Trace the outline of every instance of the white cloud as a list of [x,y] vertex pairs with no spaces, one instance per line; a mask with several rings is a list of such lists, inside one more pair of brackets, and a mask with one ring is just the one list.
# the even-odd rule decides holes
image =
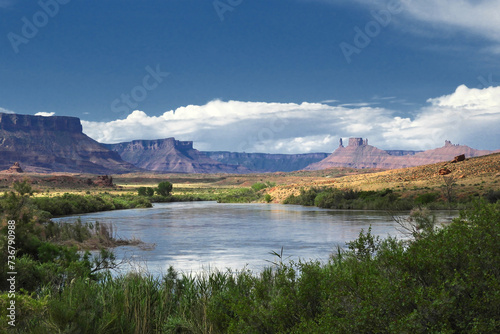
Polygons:
[[348,103],[338,105],[341,107],[364,107],[369,106],[375,104],[380,104],[377,102],[361,102],[357,103]]
[[8,113],[10,114],[15,113],[13,111],[0,107],[0,113]]
[[[392,8],[399,8],[400,12],[397,11],[392,17],[391,24],[395,22],[399,25],[403,26],[405,30],[424,36],[442,36],[453,31],[461,31],[475,34],[486,38],[494,42],[494,46],[484,49],[487,51],[498,54],[500,38],[500,1],[496,0],[377,0],[354,0],[376,11],[385,10]],[[351,4],[351,1],[333,0],[312,0],[329,3],[334,5],[345,4]],[[420,25],[415,25],[415,21],[425,23]]]
[[202,150],[221,150],[255,152],[284,153],[331,152],[337,147],[339,137],[360,137],[369,138],[369,143],[383,149],[428,149],[442,146],[446,139],[459,143],[482,149],[499,149],[500,137],[500,87],[490,87],[482,89],[468,88],[462,85],[449,95],[428,99],[428,105],[415,111],[413,118],[396,116],[396,111],[378,107],[362,106],[348,108],[317,103],[278,103],[227,101],[216,100],[200,106],[191,105],[166,112],[159,116],[148,116],[145,112],[136,110],[126,118],[109,122],[96,122],[82,121],[84,132],[100,142],[113,143],[138,139],[154,139],[172,137],[181,140],[193,140],[196,148]]
[[421,0],[415,1],[403,0],[404,8],[412,17],[425,22],[430,22],[458,28],[473,32],[496,41],[500,41],[500,19],[500,2],[497,0],[470,1],[472,0]]
[[36,115],[34,116],[39,116],[50,117],[55,115],[55,112],[38,112],[34,114]]

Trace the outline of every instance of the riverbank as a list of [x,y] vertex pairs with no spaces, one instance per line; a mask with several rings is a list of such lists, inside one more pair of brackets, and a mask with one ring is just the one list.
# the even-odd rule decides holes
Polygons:
[[[65,257],[55,257],[48,261],[39,250],[34,258],[27,255],[26,244],[20,244],[17,284],[26,290],[16,297],[17,321],[13,333],[40,333],[77,330],[81,333],[230,333],[253,332],[294,333],[357,332],[454,332],[497,333],[500,329],[500,298],[494,294],[500,284],[498,237],[500,233],[500,204],[478,203],[448,226],[436,230],[427,216],[415,217],[415,229],[411,241],[376,238],[370,230],[360,233],[358,238],[348,244],[348,250],[334,252],[327,263],[312,261],[290,262],[278,251],[269,267],[258,275],[245,269],[236,272],[215,270],[194,276],[180,274],[172,267],[162,278],[133,274],[117,277],[101,274],[85,260],[62,261]],[[8,292],[0,294],[0,306],[3,320],[7,314]],[[52,272],[46,272],[50,268],[65,268]],[[7,322],[2,322],[1,329],[7,329]],[[64,277],[64,284],[57,278]]]

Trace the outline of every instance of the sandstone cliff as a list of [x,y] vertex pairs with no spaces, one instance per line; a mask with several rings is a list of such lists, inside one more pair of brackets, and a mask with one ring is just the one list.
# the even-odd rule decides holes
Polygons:
[[20,163],[25,171],[32,172],[82,172],[100,174],[129,172],[139,169],[123,161],[118,154],[107,149],[94,140],[82,133],[82,128],[79,118],[73,117],[54,116],[49,117],[0,113],[0,170],[7,169],[16,162]]
[[256,153],[244,153],[220,151],[215,151],[213,152],[202,152],[205,154],[212,159],[213,159],[225,164],[241,165],[253,172],[288,172],[300,170],[313,163],[320,161],[329,155],[326,153],[290,154],[278,154]]
[[249,173],[248,169],[242,166],[224,164],[210,158],[201,152],[193,148],[193,142],[189,141],[179,141],[172,138],[152,140],[133,140],[135,141],[116,144],[105,144],[106,147],[116,152],[126,161],[136,166],[150,171],[167,172],[192,173]]
[[339,146],[331,155],[319,162],[307,166],[304,170],[318,170],[336,167],[371,168],[392,169],[417,166],[445,161],[453,160],[455,156],[463,154],[467,158],[485,155],[493,153],[495,151],[481,150],[477,150],[464,145],[454,145],[450,141],[446,141],[443,147],[421,152],[409,151],[384,151],[368,144],[368,140],[364,140],[361,138],[349,138],[349,143],[347,147],[344,147],[341,139]]

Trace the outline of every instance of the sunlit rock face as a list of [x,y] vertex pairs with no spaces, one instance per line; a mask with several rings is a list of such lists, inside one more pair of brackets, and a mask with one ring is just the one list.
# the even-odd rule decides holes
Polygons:
[[165,139],[149,140],[136,140],[129,142],[114,144],[105,144],[106,147],[116,152],[126,161],[146,170],[161,172],[196,173],[249,173],[248,169],[242,166],[224,164],[211,158],[199,151],[193,148],[193,141],[179,141],[172,138]]
[[341,140],[338,148],[330,155],[326,158],[305,168],[307,170],[318,170],[336,167],[371,168],[392,169],[417,166],[451,160],[456,156],[463,154],[468,158],[478,156],[490,154],[495,151],[481,150],[477,150],[464,145],[454,145],[450,141],[446,141],[443,147],[421,152],[417,151],[394,150],[386,151],[377,148],[368,144],[368,139],[356,138],[349,138],[348,146],[344,147]]
[[129,163],[124,162],[117,153],[109,150],[83,133],[81,124],[79,119],[75,117],[55,116],[49,117],[0,113],[0,170],[6,169],[12,166],[15,162],[19,162],[25,172],[67,172],[103,174],[131,172],[139,169]]

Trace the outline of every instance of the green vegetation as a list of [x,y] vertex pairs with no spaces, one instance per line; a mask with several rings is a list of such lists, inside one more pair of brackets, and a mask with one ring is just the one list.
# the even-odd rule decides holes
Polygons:
[[303,188],[298,196],[290,195],[284,202],[284,204],[296,204],[310,206],[316,206],[321,208],[338,209],[379,209],[402,210],[409,210],[414,206],[413,202],[407,199],[402,199],[400,195],[389,189],[381,191],[358,191],[350,189],[324,188],[312,188],[306,191]]
[[49,213],[54,216],[58,216],[85,213],[119,209],[142,208],[151,207],[151,202],[145,197],[129,195],[114,195],[103,193],[105,194],[91,195],[81,195],[65,193],[64,195],[57,197],[38,197],[29,199],[31,202],[40,209]]
[[[114,267],[114,255],[106,249],[101,248],[100,254],[92,257],[90,252],[80,253],[74,243],[83,243],[92,239],[92,243],[99,248],[101,242],[106,242],[106,246],[115,241],[112,237],[109,229],[104,225],[82,225],[80,221],[73,225],[69,224],[65,225],[54,223],[47,219],[47,215],[35,206],[29,197],[32,193],[31,188],[27,182],[14,183],[14,191],[7,192],[0,200],[0,208],[2,223],[0,239],[0,288],[4,291],[8,290],[7,271],[8,255],[13,255],[7,251],[8,231],[7,221],[15,221],[15,236],[14,240],[15,256],[15,268],[18,273],[16,277],[16,291],[28,291],[32,293],[48,287],[52,289],[60,289],[73,279],[84,277],[91,279],[98,279],[98,272],[106,268]],[[74,244],[71,247],[63,244]]]
[[167,197],[171,194],[173,187],[172,183],[171,183],[167,181],[161,181],[156,188],[148,187],[139,187],[138,190],[138,195],[141,196],[145,196],[152,197],[155,193],[159,196]]
[[[390,210],[409,210],[417,206],[425,206],[431,209],[463,209],[471,206],[480,194],[477,194],[464,198],[459,201],[454,197],[451,188],[446,188],[444,194],[436,192],[427,192],[404,198],[401,192],[396,192],[390,189],[378,191],[361,191],[350,189],[339,189],[330,187],[328,188],[312,188],[307,190],[301,189],[300,194],[296,196],[292,195],[285,199],[284,204],[293,204],[333,209]],[[500,199],[500,192],[490,191],[482,196],[491,203],[493,203]]]
[[[172,268],[162,277],[135,274],[113,277],[108,270],[116,266],[114,255],[102,247],[99,254],[81,253],[77,247],[92,244],[98,248],[114,241],[110,227],[100,224],[57,224],[49,220],[47,212],[31,195],[33,191],[27,182],[18,182],[0,198],[1,225],[0,244],[0,332],[18,333],[305,333],[498,333],[500,329],[500,205],[498,193],[493,191],[484,194],[485,200],[477,201],[449,225],[437,227],[429,212],[423,209],[413,210],[410,219],[398,221],[409,234],[411,240],[381,239],[372,235],[370,230],[361,232],[357,239],[349,243],[346,250],[338,249],[325,264],[315,261],[286,262],[282,253],[272,252],[277,257],[272,266],[257,274],[247,271],[213,271],[198,275],[179,274]],[[407,201],[391,190],[365,192],[350,190],[312,189],[292,198],[301,204],[348,208],[364,205],[369,206],[392,205],[395,209]],[[9,328],[6,319],[10,299],[7,271],[8,220],[16,220],[16,328]],[[102,200],[90,200],[91,196],[63,196],[55,200],[79,208],[95,203],[110,203],[123,197],[102,194]],[[246,200],[263,194],[251,188],[237,188],[230,193],[232,199]],[[434,204],[441,194],[429,193],[416,196],[413,200],[422,204]],[[151,198],[130,196],[150,200],[172,200],[173,196],[155,195]]]
[[256,182],[249,188],[237,188],[229,189],[220,194],[216,198],[217,202],[222,203],[246,203],[255,202],[263,199],[268,203],[272,200],[269,194],[264,195],[263,190],[267,188],[276,186],[275,182]]
[[258,182],[254,183],[251,187],[256,192],[267,188],[276,186],[276,183],[274,182],[270,182],[268,181],[264,183],[260,182]]
[[266,203],[270,203],[272,200],[272,196],[270,194],[266,194],[264,197],[264,199]]
[[222,203],[248,203],[256,201],[261,198],[262,194],[258,192],[251,188],[234,188],[227,191],[217,196],[217,202]]
[[172,190],[173,186],[170,182],[166,181],[158,183],[158,186],[155,191],[160,196],[169,196]]
[[139,187],[138,190],[138,195],[141,196],[146,196],[150,197],[154,195],[155,191],[154,188],[150,187]]
[[[99,273],[99,269],[110,265],[110,261],[80,257],[68,248],[52,249],[49,243],[28,252],[25,244],[17,261],[19,286],[23,288],[16,298],[17,321],[12,333],[239,333],[497,333],[500,329],[500,248],[500,203],[492,204],[477,202],[474,208],[463,213],[448,226],[435,228],[432,220],[422,211],[415,212],[408,224],[414,224],[411,241],[375,238],[369,231],[364,232],[344,250],[338,249],[325,264],[314,261],[284,262],[282,253],[273,252],[277,257],[273,266],[256,275],[245,269],[239,272],[215,271],[195,276],[177,273],[172,267],[162,278],[133,274],[117,277]],[[33,224],[36,214],[27,220],[17,214],[19,221],[19,240],[29,240],[38,235]],[[0,294],[0,311],[4,320],[7,312],[8,293]],[[14,194],[18,208],[30,211],[19,194]],[[2,257],[6,256],[5,237],[2,233]],[[2,290],[6,291],[6,279],[1,277]],[[6,210],[5,219],[13,212]],[[3,321],[1,325],[4,330],[8,325]],[[51,251],[58,256],[47,256]]]

